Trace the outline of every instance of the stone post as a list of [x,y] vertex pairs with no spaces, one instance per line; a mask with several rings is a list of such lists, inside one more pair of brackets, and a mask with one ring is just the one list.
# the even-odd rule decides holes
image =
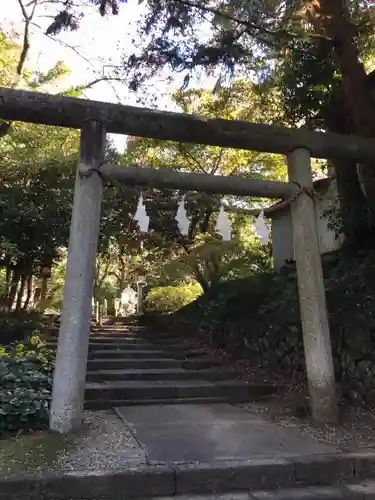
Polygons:
[[142,282],[137,282],[137,314],[139,315],[143,314],[143,289],[144,283]]
[[114,298],[114,304],[115,316],[116,318],[119,314],[120,304],[120,299],[116,298],[115,300]]
[[[100,217],[103,183],[97,172],[83,172],[77,169],[69,242],[67,268],[55,368],[50,418],[50,429],[63,434],[78,428],[82,425],[85,381],[91,318],[93,285],[96,269],[96,259],[100,222]],[[98,167],[103,160],[106,137],[105,128],[98,122],[92,121],[86,123],[81,133],[81,142],[80,161],[85,170]]]
[[100,304],[98,300],[95,300],[95,321],[98,325],[100,322]]
[[[336,423],[338,418],[338,411],[331,343],[324,286],[315,203],[313,198],[307,193],[301,193],[291,206],[294,251],[297,269],[297,275],[302,326],[307,375],[311,402],[312,416],[315,421],[321,423],[325,422]],[[310,154],[306,149],[298,149],[288,155],[288,167],[289,179],[308,189],[313,188]]]

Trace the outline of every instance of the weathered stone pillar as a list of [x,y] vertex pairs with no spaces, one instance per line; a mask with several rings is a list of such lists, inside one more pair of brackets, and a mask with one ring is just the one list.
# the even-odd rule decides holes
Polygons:
[[143,291],[144,283],[142,282],[137,282],[137,314],[139,315],[143,314],[144,310],[144,302]]
[[[105,129],[99,122],[87,122],[81,132],[81,145],[80,160],[81,168],[77,169],[72,216],[71,221],[66,278],[65,283],[61,321],[56,358],[50,419],[50,429],[62,433],[66,433],[79,427],[82,422],[87,359],[92,307],[92,296],[100,222],[100,216],[103,185],[101,178],[95,170],[103,160],[106,137]],[[91,173],[88,169],[94,169]]]
[[[294,251],[297,268],[297,272],[301,317],[308,384],[311,401],[312,415],[315,421],[336,423],[338,418],[338,409],[336,397],[335,382],[331,343],[324,287],[315,202],[309,194],[304,192],[291,205]],[[296,182],[308,189],[313,188],[310,154],[307,150],[297,149],[288,156],[288,166],[289,180]]]

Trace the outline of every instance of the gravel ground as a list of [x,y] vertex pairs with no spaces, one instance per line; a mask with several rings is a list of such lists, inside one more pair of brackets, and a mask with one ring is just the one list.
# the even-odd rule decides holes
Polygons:
[[357,408],[349,406],[342,406],[340,409],[340,424],[336,426],[330,426],[326,425],[318,426],[314,425],[304,409],[306,405],[301,403],[301,399],[305,399],[304,392],[291,391],[287,394],[283,394],[277,395],[266,401],[258,403],[249,403],[240,405],[240,407],[253,414],[260,415],[264,418],[280,426],[293,429],[302,435],[313,439],[322,444],[333,445],[343,451],[353,452],[366,449],[375,449],[375,415],[374,411]]
[[85,411],[85,424],[78,432],[65,437],[48,431],[43,431],[11,437],[0,441],[0,476],[10,476],[28,473],[32,474],[37,473],[79,470],[84,471],[97,471],[110,470],[143,464],[147,461],[145,455],[128,428],[113,410],[103,411]]
[[70,439],[72,444],[67,451],[60,455],[58,461],[58,468],[66,470],[86,470],[88,471],[120,468],[131,465],[136,465],[145,463],[145,456],[129,429],[117,415],[114,411],[108,410],[103,411],[85,411],[85,424],[84,429]]
[[281,388],[276,395],[264,401],[239,405],[240,407],[253,414],[259,415],[277,425],[294,429],[304,436],[309,437],[323,444],[333,445],[344,451],[356,451],[366,449],[375,449],[375,409],[359,408],[349,404],[340,404],[340,424],[336,426],[319,426],[313,425],[306,409],[309,405],[305,386],[296,384],[294,380],[289,379],[282,374],[271,371],[255,365],[245,358],[233,356],[223,350],[213,348],[193,339],[182,339],[190,349],[204,350],[225,363],[217,369],[225,369],[232,368],[238,371],[238,377],[253,383],[266,383]]

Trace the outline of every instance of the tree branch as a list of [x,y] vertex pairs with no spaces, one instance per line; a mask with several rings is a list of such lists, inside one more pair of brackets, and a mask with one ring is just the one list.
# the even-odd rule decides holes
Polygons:
[[104,77],[99,77],[86,84],[77,86],[81,89],[84,90],[90,89],[99,83],[103,82],[103,81],[107,82],[116,81],[124,83],[125,80],[123,78],[117,77],[108,77],[102,76]]
[[206,174],[207,173],[205,169],[201,166],[200,162],[187,150],[183,143],[178,143],[176,146],[180,153],[181,153],[186,156],[184,157],[189,160],[190,160],[190,163],[192,163],[197,166],[200,171]]
[[244,20],[215,8],[201,5],[194,2],[190,0],[176,0],[178,3],[195,8],[204,12],[219,16],[225,19],[236,23],[243,26],[248,30],[255,30],[263,33],[264,34],[275,36],[276,35],[283,35],[289,38],[294,39],[315,39],[332,41],[330,37],[320,33],[309,33],[301,34],[290,32],[283,28],[281,28],[274,30],[270,30],[264,27],[254,23]]
[[212,170],[210,173],[210,174],[215,175],[218,170],[222,161],[224,154],[224,148],[222,148],[219,153],[216,159]]
[[[97,70],[91,61],[77,50],[73,45],[68,44],[68,43],[56,38],[53,36],[44,32],[42,33],[51,40],[58,43],[63,46],[71,50],[78,56],[91,66],[94,74],[98,74]],[[121,100],[115,88],[111,83],[111,80],[115,81],[117,79],[102,76],[104,77],[99,77],[88,84],[88,86],[82,86],[82,90],[90,88],[101,81],[105,79],[110,85],[115,95],[118,102],[119,102],[120,104]],[[41,26],[34,22],[31,24],[42,31]]]
[[19,60],[17,67],[17,73],[20,77],[30,48],[29,33],[30,28],[30,24],[34,16],[38,0],[33,0],[32,10],[30,14],[28,14],[25,7],[22,2],[22,0],[18,0],[19,5],[24,19],[25,24],[24,31],[23,44]]

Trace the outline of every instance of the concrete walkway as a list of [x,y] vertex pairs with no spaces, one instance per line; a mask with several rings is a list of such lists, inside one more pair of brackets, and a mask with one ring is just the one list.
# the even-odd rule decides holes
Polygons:
[[217,369],[220,362],[203,350],[193,350],[174,336],[156,336],[147,330],[139,331],[136,325],[130,326],[121,335],[110,333],[94,334],[90,340],[89,370],[86,391],[87,402],[111,405],[129,428],[142,448],[149,465],[185,463],[214,463],[226,461],[240,461],[262,457],[271,458],[330,453],[336,450],[300,436],[295,431],[277,426],[236,406],[239,402],[255,400],[275,391],[275,387],[259,386],[238,379],[237,375],[224,367]]
[[192,462],[211,463],[222,461],[232,461],[264,457],[286,457],[336,452],[335,448],[322,445],[299,435],[291,429],[283,428],[266,421],[260,417],[256,417],[237,407],[226,404],[204,404],[200,405],[166,405],[123,407],[116,408],[117,413],[131,429],[135,437],[142,447],[150,465]]

